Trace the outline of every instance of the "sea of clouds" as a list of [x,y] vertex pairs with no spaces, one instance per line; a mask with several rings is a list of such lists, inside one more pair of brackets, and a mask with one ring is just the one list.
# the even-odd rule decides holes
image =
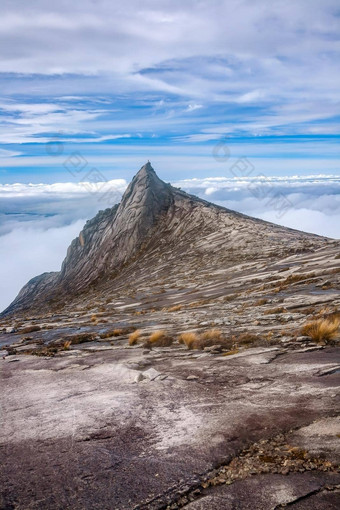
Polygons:
[[[22,286],[31,278],[44,272],[59,270],[71,240],[78,235],[86,220],[94,216],[97,211],[112,206],[119,201],[128,184],[123,178],[102,183],[97,183],[95,188],[88,183],[22,184],[21,183],[0,185],[0,255],[2,262],[0,269],[0,310],[4,309],[15,297]],[[299,177],[220,177],[196,178],[176,181],[172,184],[202,198],[240,212],[289,227],[335,238],[340,238],[340,177],[333,175],[315,175]]]

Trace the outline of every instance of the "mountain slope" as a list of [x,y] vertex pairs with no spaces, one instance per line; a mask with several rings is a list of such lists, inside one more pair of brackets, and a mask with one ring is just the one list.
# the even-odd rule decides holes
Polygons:
[[91,220],[87,222],[79,237],[72,241],[60,272],[46,273],[31,280],[20,292],[12,304],[3,312],[3,316],[30,310],[51,310],[76,300],[81,302],[86,294],[95,290],[104,294],[125,282],[125,285],[138,287],[139,279],[153,278],[155,282],[170,273],[196,276],[201,272],[229,267],[245,260],[265,260],[326,246],[329,240],[318,236],[297,231],[252,218],[207,202],[175,188],[159,179],[149,162],[148,163],[141,168],[128,187],[120,204],[99,213]]

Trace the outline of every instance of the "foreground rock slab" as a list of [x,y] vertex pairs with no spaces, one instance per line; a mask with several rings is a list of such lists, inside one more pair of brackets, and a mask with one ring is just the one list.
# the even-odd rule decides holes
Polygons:
[[[152,509],[185,507],[194,509],[235,508],[276,508],[288,503],[299,509],[308,508],[297,500],[311,493],[314,508],[339,508],[339,478],[336,467],[339,457],[339,431],[335,415],[338,405],[339,372],[330,369],[340,362],[339,348],[329,347],[314,351],[300,352],[286,351],[275,357],[273,348],[249,349],[242,356],[198,355],[179,346],[155,349],[144,355],[142,348],[128,349],[122,346],[102,351],[66,351],[51,358],[22,355],[1,360],[1,378],[0,483],[1,491],[0,508],[24,510],[61,509]],[[322,471],[308,470],[308,461],[301,462],[301,472],[276,473],[274,465],[267,459],[268,474],[252,474],[229,485],[203,486],[209,473],[237,458],[244,449],[259,441],[274,438],[279,433],[290,446],[307,452],[311,450]],[[150,374],[161,374],[168,377],[144,378],[133,385],[140,370],[130,367],[141,367]]]

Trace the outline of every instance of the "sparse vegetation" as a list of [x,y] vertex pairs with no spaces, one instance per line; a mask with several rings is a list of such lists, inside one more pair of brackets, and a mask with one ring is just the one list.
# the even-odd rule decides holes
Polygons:
[[211,342],[215,343],[221,340],[222,340],[222,332],[218,329],[213,329],[205,331],[201,334],[201,338],[202,340],[207,342],[207,343]]
[[198,339],[198,335],[194,332],[186,332],[181,334],[180,333],[178,340],[180,344],[185,344],[189,350],[193,348],[193,346]]
[[302,335],[310,336],[314,342],[319,343],[324,343],[326,344],[331,343],[337,339],[339,335],[339,331],[340,321],[338,318],[332,318],[328,319],[320,319],[308,322],[309,323],[305,324],[301,330]]
[[264,312],[265,315],[276,314],[286,313],[288,311],[283,307],[279,307],[275,308],[269,309]]
[[211,301],[208,299],[204,299],[190,303],[190,308],[194,308],[200,306],[202,306],[209,303]]
[[79,344],[93,341],[95,340],[97,336],[95,333],[86,332],[77,334],[71,335],[69,335],[54,343],[57,345],[62,343],[62,345],[66,342],[70,341],[72,345]]
[[99,336],[101,339],[105,339],[113,337],[116,337],[128,334],[132,330],[129,328],[124,329],[120,328],[115,328],[115,329],[100,333]]
[[26,334],[29,333],[39,331],[41,330],[41,327],[37,325],[31,325],[33,326],[28,326],[22,329],[21,332],[22,333]]
[[229,349],[232,347],[233,343],[231,339],[227,339],[223,336],[221,331],[217,329],[212,329],[204,332],[200,334],[193,332],[188,332],[182,333],[179,337],[179,343],[185,344],[188,349],[195,349],[204,350],[205,347],[211,347],[215,345],[218,345],[225,349]]
[[168,333],[164,330],[157,330],[151,334],[145,345],[147,347],[167,347],[173,344],[173,338],[167,334]]
[[131,333],[130,333],[128,342],[130,346],[133,346],[137,344],[139,339],[140,339],[140,334],[141,334],[140,330],[137,330]]
[[260,299],[254,304],[257,306],[261,306],[267,304],[268,300],[264,298]]
[[174,312],[179,311],[181,310],[183,306],[179,304],[168,308],[167,311],[170,312]]
[[246,333],[241,333],[238,337],[234,336],[233,337],[234,343],[241,346],[248,346],[253,344],[257,344],[257,346],[260,342],[260,337],[257,335],[253,333],[245,332]]
[[230,302],[234,301],[239,295],[238,293],[236,293],[228,295],[223,298],[223,302],[227,303]]
[[295,283],[313,278],[316,276],[315,273],[308,273],[304,274],[292,274],[287,277],[284,281],[283,284],[285,285]]
[[237,349],[233,349],[235,350],[231,350],[224,353],[223,356],[230,356],[238,353],[240,351]]

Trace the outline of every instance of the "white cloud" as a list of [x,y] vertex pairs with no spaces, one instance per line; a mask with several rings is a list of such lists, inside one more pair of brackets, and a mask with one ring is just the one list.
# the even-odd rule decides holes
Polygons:
[[189,104],[186,111],[195,111],[195,110],[203,108],[203,105],[199,104]]
[[[82,133],[87,130],[98,131],[93,126],[100,126],[105,105],[110,105],[110,97],[130,96],[133,101],[136,94],[154,93],[156,102],[167,95],[176,101],[181,98],[187,105],[179,110],[184,114],[199,108],[204,100],[205,111],[209,113],[209,105],[236,105],[239,109],[266,104],[266,109],[249,111],[235,119],[232,107],[225,132],[247,131],[255,135],[281,131],[291,133],[294,124],[296,132],[332,133],[337,129],[326,124],[339,114],[339,67],[335,65],[339,58],[340,47],[337,43],[340,26],[338,0],[287,0],[283,2],[254,2],[250,0],[217,0],[213,3],[190,0],[184,3],[178,0],[158,2],[151,0],[142,4],[137,0],[131,0],[122,10],[116,2],[84,0],[81,5],[63,0],[48,6],[41,0],[32,5],[22,0],[2,1],[0,9],[2,22],[0,28],[0,73],[18,73],[19,79],[0,80],[4,96],[30,94],[34,97],[45,95],[59,97],[57,106],[48,99],[45,104],[6,104],[8,114],[21,113],[14,123],[15,130],[5,130],[0,134],[4,143],[33,142],[32,134],[41,136],[46,126]],[[100,96],[101,114],[89,107],[88,113],[58,109],[59,101],[78,102],[80,89],[85,97]],[[226,113],[214,110],[212,118],[218,117],[218,123],[225,121]],[[212,127],[210,133],[203,129],[203,134],[219,133]],[[319,121],[318,125],[302,125]]]
[[253,102],[258,101],[264,98],[265,94],[264,95],[263,91],[257,90],[253,91],[244,94],[235,100],[237,101],[235,102],[242,103],[249,103]]
[[340,180],[338,176],[322,175],[300,176],[274,176],[260,178],[256,176],[227,178],[223,177],[207,178],[201,179],[197,178],[178,181],[174,184],[189,192],[205,199],[222,205],[227,208],[289,227],[329,237],[340,238]]
[[0,236],[0,257],[1,261],[0,270],[0,310],[6,308],[13,300],[22,287],[26,284],[28,280],[43,272],[60,270],[61,264],[65,257],[66,251],[72,239],[78,235],[85,222],[84,220],[79,220],[69,225],[57,228],[51,228],[46,230],[35,225],[29,228],[19,227],[18,226],[6,235]]
[[[5,198],[40,196],[52,195],[56,198],[69,198],[84,194],[89,195],[89,189],[92,183],[88,181],[82,182],[67,182],[48,184],[41,183],[39,184],[26,183],[0,184],[0,197]],[[122,179],[116,179],[112,180],[95,183],[97,184],[97,191],[103,194],[110,191],[117,192],[117,196],[119,196],[123,193],[127,186],[126,180]]]
[[14,151],[5,149],[0,149],[0,158],[11,158],[17,156],[18,156],[23,153],[18,151]]

